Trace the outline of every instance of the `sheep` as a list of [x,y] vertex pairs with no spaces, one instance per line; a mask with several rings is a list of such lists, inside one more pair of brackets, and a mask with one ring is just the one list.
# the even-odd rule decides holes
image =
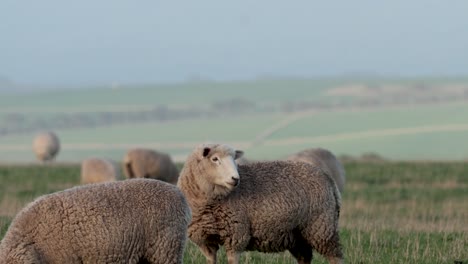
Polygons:
[[343,256],[339,239],[338,225],[341,200],[340,192],[332,178],[319,167],[304,162],[278,161],[255,162],[247,165],[236,165],[234,161],[243,155],[243,151],[236,150],[226,144],[211,144],[198,145],[187,158],[177,184],[186,197],[192,211],[192,219],[188,229],[188,236],[199,247],[209,263],[217,263],[217,251],[220,245],[225,247],[229,264],[239,263],[240,254],[245,251],[278,252],[288,250],[299,263],[311,263],[313,248],[328,259],[330,263],[342,263]]
[[137,148],[128,151],[125,156],[123,162],[123,168],[126,178],[149,178],[156,179],[171,183],[175,185],[179,175],[178,170],[171,158],[168,154],[163,153],[148,149]]
[[322,167],[322,169],[327,170],[328,174],[334,179],[341,193],[343,193],[344,189],[345,181],[345,171],[343,166],[333,153],[328,150],[321,148],[311,148],[299,152],[288,157],[287,156],[287,160],[300,161],[309,163],[313,165]]
[[11,224],[0,246],[0,264],[25,263],[158,263],[182,263],[185,244],[187,237],[187,228],[191,218],[191,213],[185,198],[176,186],[160,181],[145,179],[131,180],[84,185],[40,197],[21,210]]
[[33,150],[36,156],[39,161],[44,162],[54,160],[58,153],[60,149],[60,142],[56,134],[51,131],[46,131],[48,132],[43,132],[36,135],[33,141]]
[[112,161],[106,159],[98,158],[88,158],[83,160],[81,164],[81,183],[86,184],[104,182],[115,181],[121,179],[120,172]]

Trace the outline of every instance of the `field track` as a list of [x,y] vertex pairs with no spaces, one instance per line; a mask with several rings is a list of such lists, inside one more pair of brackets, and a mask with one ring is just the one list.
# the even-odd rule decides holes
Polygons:
[[[268,146],[281,146],[330,142],[340,141],[361,139],[373,137],[388,137],[406,135],[413,135],[440,132],[459,132],[468,131],[468,124],[453,124],[426,126],[372,130],[349,133],[342,133],[310,137],[294,137],[283,139],[276,139],[268,140],[268,137],[277,131],[302,118],[304,115],[291,117],[280,122],[258,134],[258,136],[252,141],[238,141],[228,142],[232,145],[245,150],[259,145]],[[135,147],[142,147],[160,149],[191,149],[202,142],[188,142],[164,142],[147,144],[133,143],[117,143],[113,144],[93,143],[71,144],[63,144],[61,148],[69,150],[125,150]],[[0,146],[3,151],[30,151],[31,145],[4,144]],[[173,158],[178,161],[186,160],[184,155],[177,155]]]

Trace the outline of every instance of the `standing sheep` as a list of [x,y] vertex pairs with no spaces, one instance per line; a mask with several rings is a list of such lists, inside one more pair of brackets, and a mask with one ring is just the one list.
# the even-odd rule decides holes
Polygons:
[[121,179],[120,172],[112,161],[104,159],[98,158],[88,158],[83,160],[81,166],[81,184],[87,184],[94,183],[115,181]]
[[345,171],[343,166],[333,153],[328,150],[320,148],[312,148],[310,149],[304,150],[288,157],[287,160],[298,161],[309,163],[316,166],[322,167],[322,169],[326,170],[329,175],[334,179],[341,193],[343,193],[344,189],[345,181]]
[[238,263],[240,254],[244,251],[278,252],[289,250],[299,263],[310,263],[312,259],[312,251],[315,250],[326,257],[330,263],[342,263],[343,257],[339,240],[338,225],[341,197],[334,181],[321,168],[302,162],[283,161],[261,162],[237,166],[234,161],[244,154],[226,145],[214,144],[205,144],[198,147],[189,155],[179,178],[178,185],[184,194],[191,208],[193,217],[188,229],[189,238],[199,246],[209,263],[217,263],[216,253],[220,245],[225,247],[229,264]]
[[178,170],[171,158],[168,154],[163,153],[147,149],[132,149],[126,153],[123,162],[123,167],[126,178],[149,178],[156,179],[171,183],[175,185],[179,175]]
[[104,183],[81,186],[40,197],[23,209],[12,222],[0,246],[0,264],[29,263],[159,263],[181,263],[187,235],[187,229],[191,216],[189,207],[183,195],[175,186],[159,181],[144,179]]
[[58,153],[60,149],[60,144],[59,140],[57,136],[54,132],[49,131],[47,132],[43,132],[39,134],[34,138],[33,143],[33,150],[38,160],[43,162],[50,161],[54,159]]

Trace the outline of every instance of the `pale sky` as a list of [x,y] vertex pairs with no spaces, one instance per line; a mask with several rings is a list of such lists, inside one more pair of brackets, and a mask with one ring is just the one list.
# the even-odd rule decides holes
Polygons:
[[247,0],[225,1],[213,0],[183,1],[157,1],[89,0],[73,1],[51,0],[32,1],[0,0],[0,78],[6,78],[18,83],[47,85],[51,84],[88,85],[117,83],[147,83],[180,81],[196,77],[221,80],[246,79],[268,76],[288,76],[315,77],[357,74],[374,74],[388,76],[441,76],[468,75],[468,1],[403,0],[387,1],[364,0],[348,1],[322,1],[300,0],[290,1],[268,0]]

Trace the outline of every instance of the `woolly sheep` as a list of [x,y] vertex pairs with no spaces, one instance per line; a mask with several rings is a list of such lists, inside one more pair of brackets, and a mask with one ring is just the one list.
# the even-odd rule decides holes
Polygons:
[[85,185],[40,197],[23,209],[12,222],[0,246],[0,264],[29,263],[159,263],[182,263],[183,253],[187,236],[187,229],[191,216],[189,207],[182,193],[173,185],[159,181],[144,179],[122,181]]
[[112,161],[106,159],[98,158],[88,158],[83,160],[81,164],[81,184],[89,184],[94,183],[115,181],[121,179],[120,172]]
[[50,161],[54,159],[58,153],[60,149],[60,144],[59,140],[57,136],[54,132],[49,131],[40,133],[34,138],[33,143],[33,150],[38,160],[43,162]]
[[329,174],[335,181],[341,193],[343,193],[344,189],[345,181],[345,171],[343,166],[333,153],[328,150],[321,148],[312,148],[305,150],[301,151],[288,157],[287,160],[300,161],[309,163],[313,165],[322,167],[322,169],[326,170]]
[[330,263],[342,263],[343,257],[339,240],[338,224],[341,199],[340,193],[334,181],[319,167],[303,162],[281,161],[260,162],[244,165],[236,165],[234,161],[242,156],[243,152],[221,144],[201,144],[189,155],[179,177],[178,186],[184,194],[192,210],[192,220],[188,229],[188,237],[199,246],[209,263],[217,263],[216,253],[220,245],[225,247],[229,264],[238,263],[240,255],[243,251],[278,252],[289,250],[299,263],[311,263],[313,248],[328,259]]
[[178,170],[171,158],[168,154],[163,153],[148,149],[137,148],[128,151],[124,158],[123,167],[126,178],[149,178],[156,179],[171,183],[175,185],[179,175]]

